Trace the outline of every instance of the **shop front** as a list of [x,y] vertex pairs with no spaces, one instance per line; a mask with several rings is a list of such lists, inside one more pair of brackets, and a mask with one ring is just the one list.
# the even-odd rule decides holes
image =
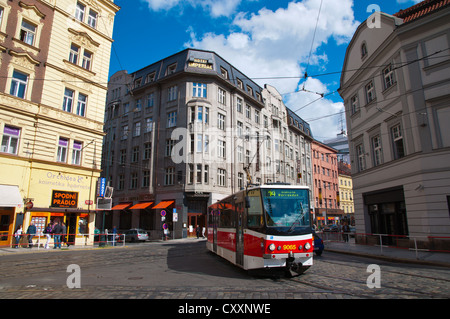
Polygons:
[[[15,229],[14,225],[21,221],[23,217],[21,210],[23,207],[23,200],[21,196],[19,191],[19,187],[14,185],[0,185],[0,246],[9,246],[11,242]],[[16,222],[16,216],[19,217]]]

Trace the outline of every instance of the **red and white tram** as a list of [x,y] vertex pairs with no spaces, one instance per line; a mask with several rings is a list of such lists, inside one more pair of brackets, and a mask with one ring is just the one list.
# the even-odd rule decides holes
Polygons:
[[293,186],[292,185],[262,185],[243,190],[211,205],[208,209],[207,230],[207,248],[211,251],[246,270],[270,268],[285,269],[289,275],[297,275],[302,273],[313,264],[313,242],[310,213],[309,188],[301,186]]

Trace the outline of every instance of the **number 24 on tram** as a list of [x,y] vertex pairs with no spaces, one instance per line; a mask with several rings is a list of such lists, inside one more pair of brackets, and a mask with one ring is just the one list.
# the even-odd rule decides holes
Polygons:
[[270,268],[284,269],[288,275],[293,276],[301,274],[313,264],[313,242],[310,211],[309,188],[301,186],[281,185],[262,185],[238,192],[215,203],[208,208],[207,232],[207,248],[211,251],[246,270]]

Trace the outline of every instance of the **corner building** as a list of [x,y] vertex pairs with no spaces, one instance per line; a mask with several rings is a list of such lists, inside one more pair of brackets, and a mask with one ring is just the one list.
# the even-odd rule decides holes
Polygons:
[[92,244],[95,219],[95,193],[97,180],[100,175],[101,149],[103,133],[104,102],[106,98],[109,62],[115,13],[120,9],[111,0],[24,0],[0,0],[0,132],[1,138],[0,161],[0,200],[1,230],[0,245],[10,245],[13,232],[21,224],[25,232],[32,221],[36,226],[39,235],[47,224],[57,219],[66,223],[70,242],[78,244]]
[[450,36],[450,2],[441,0],[426,0],[393,15],[381,12],[376,13],[358,27],[348,47],[342,72],[340,92],[345,104],[354,194],[356,233],[390,234],[382,242],[414,248],[414,238],[420,248],[436,250],[448,250],[450,246],[448,238],[450,231],[450,133],[449,129],[450,117],[450,60],[449,56]]
[[[187,49],[130,74],[126,71],[120,71],[110,77],[106,113],[106,133],[103,151],[103,175],[114,189],[112,210],[98,214],[98,228],[103,215],[105,228],[110,229],[115,226],[120,229],[141,228],[149,231],[152,238],[161,238],[163,224],[167,225],[171,238],[180,238],[195,235],[196,226],[204,227],[207,207],[219,200],[243,188],[249,183],[261,184],[277,182],[306,185],[311,185],[311,145],[312,135],[309,125],[286,107],[276,89],[268,85],[262,88],[214,52],[191,49]],[[166,212],[165,221],[161,220],[161,211]]]

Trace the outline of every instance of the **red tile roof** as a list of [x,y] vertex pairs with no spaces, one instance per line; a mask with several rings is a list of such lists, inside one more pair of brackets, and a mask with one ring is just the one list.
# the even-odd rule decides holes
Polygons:
[[414,20],[418,19],[433,12],[440,10],[450,5],[450,0],[426,0],[406,9],[400,11],[393,16],[403,19],[404,23],[410,22]]

